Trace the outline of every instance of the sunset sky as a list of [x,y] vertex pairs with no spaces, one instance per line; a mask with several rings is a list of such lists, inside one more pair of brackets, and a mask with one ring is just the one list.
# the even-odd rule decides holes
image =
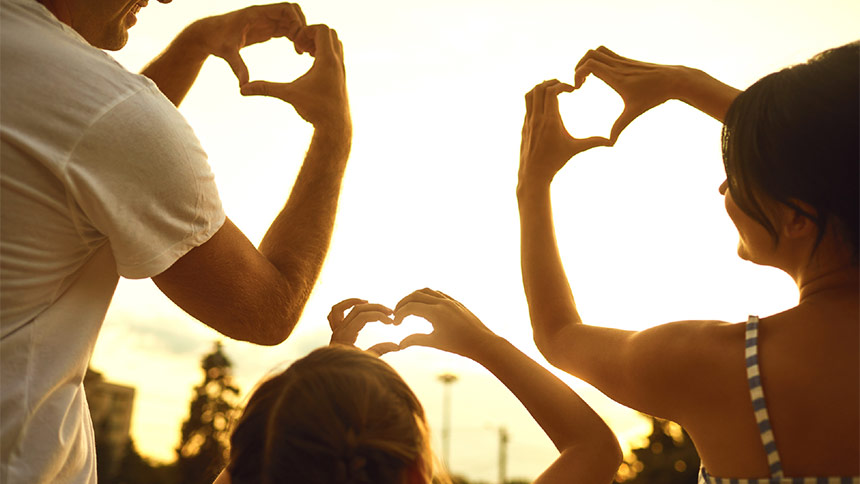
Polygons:
[[[137,387],[132,435],[140,452],[155,459],[172,460],[193,387],[202,380],[198,361],[221,338],[240,387],[247,393],[264,374],[328,342],[326,315],[333,303],[355,296],[391,306],[408,293],[425,286],[445,291],[468,306],[487,326],[545,365],[532,340],[519,266],[519,228],[515,191],[525,92],[544,79],[572,80],[574,64],[587,50],[604,44],[621,55],[652,62],[691,65],[741,89],[768,73],[857,38],[860,3],[855,0],[786,1],[712,0],[603,1],[377,0],[315,0],[301,5],[309,22],[334,26],[343,42],[355,135],[331,248],[318,283],[294,334],[273,349],[227,340],[177,309],[150,281],[121,280],[91,363],[109,380]],[[623,133],[615,147],[594,149],[573,159],[553,183],[554,214],[561,253],[583,318],[593,324],[637,330],[679,319],[745,320],[748,314],[768,315],[792,307],[798,296],[793,282],[783,273],[741,261],[736,255],[737,236],[717,189],[724,178],[719,146],[720,123],[674,100],[640,117]],[[227,214],[256,244],[286,200],[312,132],[288,104],[272,98],[243,98],[226,62],[212,57],[180,109],[207,150]],[[488,372],[463,358],[428,349],[411,349],[383,357],[405,377],[426,407],[439,452],[442,394],[437,374],[454,371],[461,379],[452,388],[452,471],[476,479],[495,480],[498,426],[506,426],[511,436],[508,476],[535,478],[556,456],[555,448],[523,408]],[[127,47],[114,55],[125,66],[136,72],[193,19],[251,5],[243,0],[175,0],[166,6],[154,1],[140,13]],[[622,107],[619,96],[594,77],[582,89],[561,98],[564,119],[573,136],[606,135]],[[288,82],[308,69],[312,59],[295,54],[289,41],[281,39],[243,50],[252,78]],[[563,377],[606,418],[626,447],[651,430],[643,419],[578,380]],[[407,321],[406,329],[372,328],[358,341],[365,346],[427,327],[420,321]]]

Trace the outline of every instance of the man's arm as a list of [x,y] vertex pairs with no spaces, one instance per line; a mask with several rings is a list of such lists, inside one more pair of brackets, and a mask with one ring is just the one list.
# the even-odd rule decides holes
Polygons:
[[351,144],[351,124],[345,84],[342,47],[334,31],[322,25],[306,27],[299,35],[312,43],[316,61],[307,74],[289,84],[253,83],[244,93],[249,94],[266,94],[278,97],[292,104],[303,118],[313,124],[315,129],[307,155],[285,206],[267,232],[258,251],[229,219],[209,241],[190,251],[153,280],[166,295],[193,316],[227,336],[262,344],[277,344],[284,340],[294,328],[319,273],[331,238],[341,183]]
[[[168,47],[148,64],[140,73],[153,80],[165,96],[178,107],[191,87],[209,55],[215,55],[227,61],[242,86],[250,80],[248,70],[239,52],[244,47],[269,40],[276,37],[286,37],[295,42],[299,31],[305,27],[305,17],[297,4],[282,3],[268,5],[254,6],[225,14],[201,19],[188,26],[170,43]],[[302,54],[309,45],[296,43],[296,52]]]

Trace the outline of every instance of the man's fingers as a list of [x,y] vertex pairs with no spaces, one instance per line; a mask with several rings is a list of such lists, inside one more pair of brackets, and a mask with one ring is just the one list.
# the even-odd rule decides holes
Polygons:
[[237,50],[224,57],[237,78],[241,87],[249,82],[249,72],[247,67],[241,56]]
[[253,81],[241,86],[240,93],[245,96],[268,96],[280,99],[292,105],[293,99],[292,83],[279,83],[264,81]]

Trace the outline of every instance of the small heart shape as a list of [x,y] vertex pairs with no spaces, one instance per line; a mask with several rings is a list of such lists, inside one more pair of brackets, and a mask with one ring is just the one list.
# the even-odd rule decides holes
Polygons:
[[[379,322],[370,322],[360,331],[355,346],[380,354],[380,348],[386,352],[396,351],[400,349],[399,342],[413,334],[429,334],[433,329],[430,323],[420,318],[408,318],[400,324],[396,326]],[[376,352],[373,348],[377,348]]]

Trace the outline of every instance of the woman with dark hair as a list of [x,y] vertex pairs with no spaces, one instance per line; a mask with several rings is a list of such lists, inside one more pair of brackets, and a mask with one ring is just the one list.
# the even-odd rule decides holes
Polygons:
[[[860,291],[858,265],[858,180],[860,121],[860,42],[826,51],[805,63],[768,75],[741,93],[700,71],[686,67],[651,64],[624,58],[603,47],[588,52],[577,65],[574,86],[548,80],[528,94],[517,192],[521,219],[523,278],[537,347],[552,364],[590,383],[624,405],[680,423],[688,431],[703,460],[700,482],[776,483],[819,482],[860,483]],[[575,154],[596,145],[614,144],[622,130],[639,115],[671,98],[681,100],[724,122],[722,147],[727,179],[720,187],[728,214],[739,231],[738,255],[745,260],[781,269],[796,281],[800,296],[797,306],[781,313],[736,324],[719,321],[682,321],[635,332],[582,324],[556,247],[549,189],[554,176]],[[626,105],[608,140],[576,140],[566,132],[558,112],[558,94],[577,88],[592,73],[618,92]]]
[[[415,292],[400,301],[394,310],[354,298],[336,304],[328,318],[333,331],[331,346],[318,349],[257,386],[232,433],[230,460],[215,484],[450,484],[450,478],[434,464],[426,418],[420,402],[401,377],[376,355],[417,345],[431,347],[465,356],[485,366],[516,395],[558,448],[561,456],[536,480],[535,484],[578,483],[609,484],[622,460],[618,441],[600,417],[563,382],[485,327],[468,309],[441,292],[425,289]],[[394,324],[413,314],[431,322],[433,333],[411,335],[399,343],[381,343],[365,352],[353,347],[360,330],[371,320]]]

